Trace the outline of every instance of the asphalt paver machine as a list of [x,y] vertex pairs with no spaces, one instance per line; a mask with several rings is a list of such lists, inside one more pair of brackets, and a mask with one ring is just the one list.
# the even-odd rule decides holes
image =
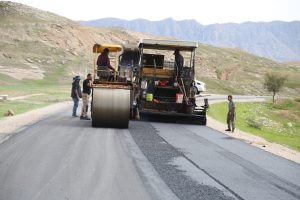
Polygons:
[[[195,51],[198,46],[197,42],[170,40],[164,40],[142,39],[138,46],[140,50],[139,68],[137,98],[137,108],[141,114],[146,114],[154,116],[158,116],[168,118],[173,117],[176,121],[180,122],[206,125],[206,111],[208,107],[208,103],[206,99],[204,100],[204,104],[198,107],[196,104],[196,98],[194,90],[195,68]],[[175,50],[180,52],[183,56],[185,61],[183,66],[178,66],[174,58],[173,54]]]

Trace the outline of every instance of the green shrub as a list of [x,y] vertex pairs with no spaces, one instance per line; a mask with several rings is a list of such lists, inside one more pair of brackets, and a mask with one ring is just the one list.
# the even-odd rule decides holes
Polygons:
[[248,118],[245,119],[245,120],[248,126],[251,127],[258,129],[261,129],[263,125],[262,122],[261,122],[254,118],[250,117]]
[[223,71],[222,69],[218,69],[216,70],[217,78],[220,79],[221,79],[221,78]]
[[296,102],[292,101],[294,100],[288,99],[283,99],[285,100],[280,100],[273,105],[274,108],[286,110],[287,109],[296,107]]
[[274,104],[275,100],[275,95],[281,90],[285,83],[287,79],[287,77],[285,76],[283,76],[278,73],[267,73],[265,76],[265,78],[264,85],[266,89],[270,92],[272,92],[273,102]]
[[273,104],[272,108],[283,110],[297,111],[300,112],[300,98],[296,99],[284,99],[278,100]]

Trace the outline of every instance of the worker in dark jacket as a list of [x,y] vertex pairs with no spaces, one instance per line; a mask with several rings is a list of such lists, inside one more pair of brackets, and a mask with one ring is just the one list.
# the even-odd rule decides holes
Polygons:
[[73,109],[72,116],[74,117],[78,117],[77,115],[77,111],[79,100],[82,97],[80,83],[80,76],[75,76],[73,79],[71,94],[71,95],[73,102]]
[[86,79],[83,82],[82,99],[82,110],[81,114],[80,119],[89,120],[91,119],[87,116],[87,115],[89,99],[89,95],[91,94],[91,89],[93,85],[92,80],[92,75],[90,74],[88,74]]
[[184,65],[184,59],[182,55],[181,56],[180,51],[179,49],[175,49],[174,53],[175,57],[175,68],[177,71],[177,75],[180,75],[180,72]]

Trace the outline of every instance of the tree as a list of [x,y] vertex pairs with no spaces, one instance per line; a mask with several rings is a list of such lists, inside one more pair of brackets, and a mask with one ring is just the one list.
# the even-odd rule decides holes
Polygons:
[[272,92],[273,100],[273,104],[274,102],[276,93],[278,93],[282,88],[287,79],[287,77],[286,76],[282,76],[278,74],[272,73],[267,73],[265,76],[265,78],[264,85],[266,89],[270,92]]

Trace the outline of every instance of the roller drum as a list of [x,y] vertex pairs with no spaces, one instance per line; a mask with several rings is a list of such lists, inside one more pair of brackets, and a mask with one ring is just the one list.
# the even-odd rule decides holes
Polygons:
[[129,119],[130,113],[130,89],[122,89],[100,88],[93,88],[93,92],[92,115],[92,126],[97,127],[123,128],[128,128]]

